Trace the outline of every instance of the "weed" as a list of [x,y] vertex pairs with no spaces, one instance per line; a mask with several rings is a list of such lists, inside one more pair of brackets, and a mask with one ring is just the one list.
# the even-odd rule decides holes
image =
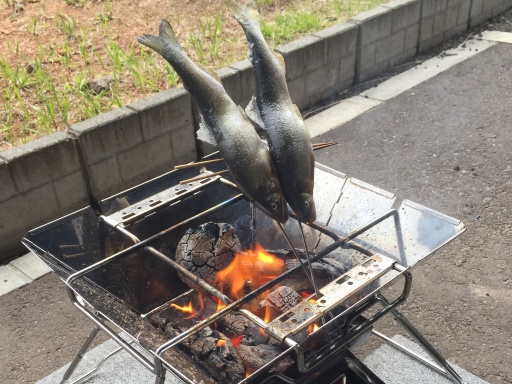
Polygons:
[[321,29],[325,23],[317,12],[299,11],[296,12],[287,12],[280,15],[276,16],[274,23],[261,22],[261,29],[265,38],[272,41],[274,45],[279,45],[289,40],[296,35],[310,32]]
[[74,18],[65,14],[58,14],[57,17],[57,30],[61,33],[65,34],[67,36],[68,40],[72,40],[76,39],[76,32],[77,24]]

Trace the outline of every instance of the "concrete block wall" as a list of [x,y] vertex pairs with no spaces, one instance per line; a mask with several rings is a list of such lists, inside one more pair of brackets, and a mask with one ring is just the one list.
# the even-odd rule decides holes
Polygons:
[[20,242],[21,238],[27,230],[54,219],[86,205],[88,201],[74,139],[70,135],[63,133],[54,133],[4,152],[0,152],[0,259],[14,255],[22,249]]
[[[168,171],[175,165],[195,160],[202,154],[211,152],[214,148],[196,142],[195,133],[198,127],[198,111],[190,95],[182,89],[171,89],[138,101],[124,107],[73,125],[67,133],[55,133],[0,154],[0,261],[8,259],[23,251],[20,241],[26,231],[89,204],[89,192],[96,199],[103,198]],[[303,110],[359,82],[369,79],[389,68],[409,60],[419,53],[469,28],[512,7],[512,0],[395,0],[350,20],[276,48],[284,57],[289,88],[293,101]],[[245,108],[255,91],[254,70],[247,59],[219,70],[219,75],[226,90],[236,103]]]

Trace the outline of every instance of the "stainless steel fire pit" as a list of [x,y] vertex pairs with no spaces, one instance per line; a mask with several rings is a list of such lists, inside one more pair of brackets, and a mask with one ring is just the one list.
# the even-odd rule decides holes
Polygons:
[[[180,348],[180,343],[231,312],[244,316],[283,346],[282,353],[239,382],[244,383],[310,383],[315,381],[377,383],[383,382],[351,354],[349,347],[371,335],[374,324],[386,314],[392,314],[410,335],[423,346],[437,364],[422,361],[456,382],[461,380],[443,358],[396,308],[409,296],[412,280],[411,267],[464,231],[464,226],[460,221],[406,200],[397,205],[394,195],[317,163],[315,178],[315,194],[317,201],[317,222],[306,226],[291,218],[282,229],[267,217],[253,209],[228,177],[216,175],[181,185],[180,181],[197,176],[197,168],[173,171],[28,232],[22,242],[65,281],[73,305],[93,322],[95,327],[66,373],[63,382],[69,378],[99,331],[103,331],[156,376],[156,383],[163,383],[167,369],[187,383],[218,383],[215,379]],[[336,260],[340,274],[328,284],[316,287],[316,301],[304,300],[268,323],[243,306],[301,269],[299,265],[235,301],[186,270],[174,260],[175,248],[186,230],[209,221],[229,223],[236,229],[242,243],[247,249],[257,242],[267,249],[303,248],[310,257],[302,260],[303,266],[328,258]],[[205,318],[197,320],[189,329],[170,339],[163,336],[151,320],[190,289],[177,275],[187,276],[204,290],[224,303],[225,307]],[[386,298],[381,289],[400,278],[403,285],[401,293],[393,299]],[[295,363],[291,373],[276,372],[275,366],[290,357]],[[202,172],[214,172],[222,168],[221,162],[203,168]],[[298,337],[315,322],[319,329],[305,337]],[[154,357],[149,360],[134,347],[134,343]],[[118,328],[129,335],[130,343],[118,335]],[[387,338],[374,330],[377,336]]]

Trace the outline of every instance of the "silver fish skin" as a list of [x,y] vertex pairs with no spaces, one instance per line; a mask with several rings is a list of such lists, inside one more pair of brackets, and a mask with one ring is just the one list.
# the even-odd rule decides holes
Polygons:
[[162,20],[159,30],[159,37],[147,34],[137,37],[138,41],[159,53],[174,68],[181,78],[186,88],[195,100],[203,119],[205,125],[216,142],[217,147],[223,158],[238,187],[245,197],[273,219],[283,223],[288,219],[288,212],[285,199],[268,151],[245,114],[230,98],[220,82],[211,74],[207,70],[196,64],[188,57],[177,40],[170,24],[166,20]]
[[313,196],[314,182],[314,155],[310,136],[298,109],[291,100],[287,86],[284,65],[264,39],[257,16],[257,12],[249,7],[243,7],[233,0],[224,0],[243,29],[249,43],[249,58],[254,68],[256,83],[256,105],[247,107],[258,114],[256,119],[249,116],[257,124],[262,124],[267,137],[269,148],[286,200],[301,221],[309,223],[316,220],[316,210]]

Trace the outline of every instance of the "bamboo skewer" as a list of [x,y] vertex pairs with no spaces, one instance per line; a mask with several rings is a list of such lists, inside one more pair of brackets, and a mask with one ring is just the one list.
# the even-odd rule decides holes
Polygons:
[[210,177],[222,174],[229,172],[228,168],[224,170],[212,173],[204,173],[192,178],[180,181],[180,183],[181,185],[200,180]]
[[[175,166],[174,169],[178,170],[179,169],[184,169],[196,167],[200,167],[206,165],[220,162],[224,161],[222,157],[218,159],[208,160],[189,163]],[[313,149],[314,151],[326,148],[338,144],[335,142],[327,142],[323,143],[317,143],[313,144]],[[184,183],[188,182],[184,180],[183,183]],[[189,179],[193,181],[195,180]]]

